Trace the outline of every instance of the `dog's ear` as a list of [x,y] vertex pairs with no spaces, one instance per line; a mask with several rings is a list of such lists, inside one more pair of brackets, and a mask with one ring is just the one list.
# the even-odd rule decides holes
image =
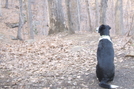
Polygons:
[[105,29],[105,25],[103,24],[102,24],[99,29],[100,31],[104,29]]
[[96,28],[96,32],[100,33],[104,28],[105,30],[105,25],[101,24],[103,25],[100,25],[100,26]]
[[103,23],[100,27],[100,29],[105,29],[105,25]]

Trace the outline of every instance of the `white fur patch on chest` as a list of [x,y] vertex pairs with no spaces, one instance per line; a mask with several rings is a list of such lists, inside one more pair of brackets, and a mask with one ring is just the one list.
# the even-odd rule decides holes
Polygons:
[[107,39],[111,42],[112,42],[111,38],[109,37],[111,36],[103,35],[99,38],[99,41],[103,39]]

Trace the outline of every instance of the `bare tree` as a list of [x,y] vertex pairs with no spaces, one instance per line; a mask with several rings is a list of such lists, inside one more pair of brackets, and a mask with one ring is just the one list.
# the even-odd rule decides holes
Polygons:
[[0,16],[2,16],[2,6],[1,3],[2,5],[1,0],[0,1]]
[[8,8],[9,2],[9,0],[6,0],[5,7],[6,8]]
[[95,18],[96,16],[95,22],[95,26],[98,27],[99,25],[99,11],[98,0],[95,0],[95,8],[96,6],[95,13]]
[[86,0],[86,5],[87,9],[88,19],[90,30],[91,32],[92,30],[91,19],[90,15],[90,11],[89,0]]
[[[30,35],[30,39],[34,39],[34,33],[33,24],[33,20],[32,7],[31,9],[32,3],[31,5],[32,1],[33,0],[23,0],[25,4],[26,16],[27,21],[28,25],[28,27]],[[22,24],[22,26],[24,22],[25,24],[25,21],[21,21],[23,22]],[[23,16],[22,15],[22,17],[23,17]]]
[[68,21],[67,19],[68,25],[68,33],[70,34],[74,34],[75,33],[72,26],[73,25],[71,15],[71,13],[70,8],[71,10],[70,5],[70,0],[66,0],[67,13],[67,17]]
[[116,21],[115,25],[116,33],[121,35],[124,34],[124,30],[123,21],[123,13],[122,0],[117,0],[116,2],[115,15],[115,23]]
[[65,28],[65,23],[64,25],[65,22],[63,14],[62,1],[63,0],[57,0],[57,22],[59,26],[56,28],[58,28],[60,32],[64,30]]
[[134,32],[134,15],[133,13],[132,20],[132,21],[130,25],[130,29],[133,40],[134,40],[134,34],[133,36]]
[[62,5],[61,0],[48,0],[49,12],[50,25],[49,28],[49,34],[57,33],[63,31],[65,28],[64,19]]
[[[126,5],[124,6],[126,8],[124,9],[126,13],[124,13],[125,21],[126,22],[126,26],[128,29],[130,29],[130,25],[129,24],[130,24],[130,22],[131,21],[130,18],[131,18],[131,13],[128,13],[131,12],[131,9],[132,7],[131,7],[131,1],[130,0],[127,0]],[[126,7],[125,6],[126,6]],[[127,30],[128,31],[128,30]],[[125,31],[126,32],[126,31]]]
[[30,38],[33,39],[34,39],[34,32],[33,28],[32,24],[33,26],[32,13],[31,4],[31,0],[28,0],[28,9],[27,7],[28,11],[28,22],[30,30]]
[[43,30],[42,31],[43,35],[48,35],[49,25],[49,19],[48,6],[48,0],[44,0],[44,4],[43,11],[44,9],[43,17],[44,21],[43,22]]
[[24,23],[23,14],[22,16],[23,12],[22,14],[22,6],[23,6],[22,2],[23,4],[22,0],[19,0],[20,8],[19,21],[19,25],[17,35],[17,39],[22,40],[22,27]]
[[128,11],[133,12],[129,15],[131,20],[129,20],[130,22],[130,26],[129,24],[130,28],[131,34],[133,37],[133,41],[134,39],[134,34],[133,36],[134,32],[134,12],[131,8],[132,8],[132,5],[134,5],[134,1],[130,1],[129,4],[129,9],[131,9],[131,10]]
[[[134,43],[134,11],[132,9],[132,13],[130,18],[131,20],[130,28],[133,41]],[[134,5],[134,1],[131,1],[131,5]]]
[[50,22],[49,27],[49,34],[52,34],[59,31],[56,31],[59,29],[56,29],[56,20],[57,20],[55,16],[55,12],[53,11],[56,11],[56,7],[54,3],[54,0],[48,0],[48,4],[49,16],[49,22],[50,20],[49,24]]
[[100,24],[106,24],[106,17],[107,5],[107,1],[109,0],[101,0],[101,4],[100,15]]
[[82,30],[81,29],[81,25],[80,24],[81,20],[80,9],[80,0],[77,0],[77,9],[78,21],[78,31]]

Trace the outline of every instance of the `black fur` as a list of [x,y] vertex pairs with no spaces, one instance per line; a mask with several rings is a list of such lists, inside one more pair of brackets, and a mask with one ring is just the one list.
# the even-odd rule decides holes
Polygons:
[[[108,82],[113,80],[115,72],[114,59],[114,51],[112,42],[107,39],[101,39],[99,42],[97,52],[97,58],[96,73],[97,77],[100,83],[99,86],[101,87],[110,89],[111,87],[111,85],[107,84]],[[98,31],[100,34],[100,36],[105,35],[110,36],[109,29],[110,31],[111,27],[107,25],[101,25],[98,30],[100,31]]]

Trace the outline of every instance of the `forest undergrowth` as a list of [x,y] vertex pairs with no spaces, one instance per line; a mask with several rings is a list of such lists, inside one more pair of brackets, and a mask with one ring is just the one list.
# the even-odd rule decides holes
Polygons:
[[[98,43],[99,35],[100,34],[94,33],[88,33],[69,35],[65,35],[65,33],[60,33],[56,35],[47,36],[43,37],[38,37],[34,40],[16,41],[18,40],[10,40],[10,42],[5,42],[1,40],[0,47],[0,83],[0,88],[5,89],[6,87],[9,89],[100,89],[98,86],[98,82],[96,78],[95,72],[96,60],[96,52]],[[131,42],[131,41],[130,37],[125,37],[113,36],[112,38],[114,46],[115,52],[115,58],[116,74],[115,79],[112,83],[117,84],[115,85],[122,86],[118,89],[132,89],[134,86],[133,81],[134,83],[134,75],[132,70],[134,69],[134,61],[133,59],[134,55],[134,51],[133,53],[134,46]],[[127,83],[125,83],[126,79],[122,78],[126,78],[131,82]],[[132,84],[131,87],[128,85],[127,84]]]

